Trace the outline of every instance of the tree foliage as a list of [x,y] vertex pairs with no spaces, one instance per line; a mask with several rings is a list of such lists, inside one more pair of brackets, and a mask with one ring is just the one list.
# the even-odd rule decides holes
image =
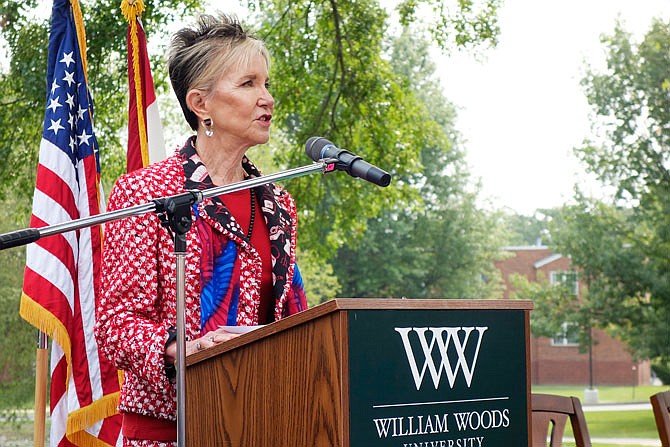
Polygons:
[[583,348],[587,344],[589,331],[592,324],[589,313],[582,308],[584,296],[575,295],[565,284],[550,284],[549,280],[541,273],[537,281],[529,281],[527,277],[520,274],[512,274],[509,279],[510,283],[514,290],[510,298],[529,300],[533,302],[532,318],[530,320],[531,332],[534,337],[552,337],[561,332],[564,322],[576,323],[579,328],[580,343]]
[[668,73],[670,54],[666,51],[670,36],[670,25],[656,19],[641,44],[635,45],[631,40],[631,35],[624,30],[621,24],[617,25],[613,34],[602,38],[608,54],[606,71],[602,73],[590,69],[582,82],[596,117],[594,132],[600,139],[588,142],[575,152],[583,160],[588,168],[606,182],[616,186],[619,197],[638,200],[649,193],[656,194],[652,189],[670,183],[668,168],[670,160],[670,94],[670,79]]
[[[25,264],[25,250],[19,247],[3,251],[0,257],[0,306],[3,310],[0,315],[0,415],[5,409],[22,408],[31,402],[34,388],[34,370],[35,350],[37,338],[37,330],[25,323],[19,315],[19,298],[21,293],[22,275]],[[4,205],[0,211],[0,232],[6,232],[14,230],[19,222],[14,221],[15,214],[14,209],[18,199],[8,198],[0,202]]]
[[[273,91],[277,104],[275,116],[290,148],[300,148],[310,136],[321,135],[394,174],[394,179],[389,187],[384,189],[342,175],[312,176],[289,182],[287,186],[295,196],[302,214],[301,242],[326,258],[338,247],[362,234],[367,220],[376,216],[389,205],[412,202],[417,196],[406,180],[413,173],[422,172],[420,150],[434,141],[439,130],[426,116],[424,107],[408,87],[409,82],[393,71],[386,50],[388,35],[388,14],[376,0],[342,1],[333,0],[326,2],[275,0],[248,3],[258,14],[257,20],[262,24],[260,34],[266,42],[273,56]],[[277,157],[280,166],[292,166],[304,164],[302,149],[278,152]],[[471,35],[470,43],[490,41],[494,37],[483,31]],[[495,24],[495,14],[488,16],[489,23]]]
[[582,197],[577,205],[565,207],[560,217],[552,226],[552,236],[557,248],[563,253],[569,253],[573,263],[579,267],[579,273],[588,290],[588,294],[579,306],[579,312],[590,317],[592,324],[609,329],[611,333],[627,342],[637,356],[645,358],[667,357],[669,352],[670,330],[670,316],[668,280],[667,261],[649,257],[654,248],[649,245],[654,236],[653,230],[639,219],[638,212]]
[[400,16],[401,25],[406,26],[418,20],[419,11],[431,10],[433,19],[425,25],[436,42],[444,51],[453,48],[467,48],[476,47],[487,44],[493,46],[497,43],[497,37],[499,33],[497,22],[491,18],[496,17],[498,9],[502,5],[502,0],[486,0],[482,1],[464,0],[455,1],[433,0],[401,0],[396,8]]
[[503,214],[500,221],[508,230],[506,245],[515,246],[549,245],[551,242],[551,235],[549,229],[550,224],[555,216],[561,210],[552,208],[553,209],[538,209],[530,216],[514,213],[507,213]]
[[339,250],[335,262],[335,269],[343,288],[342,295],[365,297],[458,298],[481,298],[494,296],[497,284],[493,261],[498,255],[502,240],[492,217],[478,210],[475,204],[476,194],[467,190],[470,183],[463,152],[459,147],[458,134],[453,127],[455,115],[453,108],[442,95],[438,84],[432,77],[434,70],[425,41],[417,40],[407,31],[394,42],[391,61],[394,72],[403,78],[407,88],[419,101],[424,123],[432,123],[433,129],[430,139],[419,146],[422,170],[397,175],[418,199],[415,203],[388,207],[378,216],[369,220],[365,234],[360,241],[347,244]]
[[670,53],[666,50],[670,45],[670,24],[656,19],[640,44],[635,44],[621,25],[617,25],[612,35],[603,37],[607,52],[607,69],[601,73],[590,69],[582,82],[594,112],[594,137],[575,151],[587,167],[605,183],[616,187],[616,202],[609,204],[578,196],[577,205],[565,208],[552,230],[552,236],[559,251],[572,257],[573,262],[581,269],[589,287],[588,299],[582,306],[595,317],[596,324],[606,326],[628,341],[638,356],[670,359],[670,261],[667,255],[670,247],[670,104]]

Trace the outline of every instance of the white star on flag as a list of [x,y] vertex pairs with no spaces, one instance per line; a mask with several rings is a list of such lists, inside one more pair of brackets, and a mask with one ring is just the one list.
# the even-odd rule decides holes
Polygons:
[[63,53],[63,60],[62,58],[59,62],[65,63],[67,68],[69,68],[71,63],[74,63],[73,54],[73,52],[68,52],[70,53]]
[[55,97],[57,98],[51,98],[50,101],[49,106],[48,104],[47,108],[52,110],[53,113],[56,113],[56,109],[59,107],[63,107],[62,106],[59,102],[58,103],[59,97]]
[[84,130],[81,135],[76,136],[79,140],[79,145],[84,144],[89,145],[89,140],[92,136],[93,135],[88,135],[85,130]]
[[60,118],[57,120],[49,120],[51,121],[51,125],[48,129],[53,131],[56,136],[58,134],[58,130],[62,129],[66,129],[64,127],[60,125],[61,118],[60,120]]
[[87,111],[88,110],[81,107],[80,106],[77,112],[78,118],[79,120],[83,120],[84,118],[84,116]]
[[74,72],[71,72],[65,71],[65,76],[62,80],[68,83],[68,86],[71,86],[74,81]]

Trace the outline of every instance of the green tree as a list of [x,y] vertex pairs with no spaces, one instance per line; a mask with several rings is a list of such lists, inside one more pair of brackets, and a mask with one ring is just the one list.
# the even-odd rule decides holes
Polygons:
[[439,84],[433,77],[435,69],[430,59],[427,42],[418,40],[407,31],[395,41],[391,58],[394,71],[404,80],[406,88],[419,99],[424,123],[431,123],[432,135],[419,147],[423,170],[399,175],[400,180],[409,187],[418,198],[417,202],[387,207],[380,216],[369,220],[365,234],[361,241],[348,243],[338,251],[335,268],[343,288],[343,296],[434,298],[479,298],[495,296],[497,281],[492,261],[498,256],[502,240],[496,231],[495,218],[478,210],[475,204],[476,194],[468,191],[469,177],[457,133],[453,126],[455,114],[453,108],[443,97]]
[[564,208],[560,216],[552,226],[552,236],[558,250],[569,254],[588,290],[587,294],[579,305],[579,312],[589,317],[594,325],[609,329],[611,333],[627,342],[637,356],[644,358],[667,357],[670,333],[667,297],[667,275],[649,255],[651,248],[648,244],[653,235],[649,227],[639,220],[636,211],[581,197],[578,204]]
[[[419,148],[427,146],[433,139],[435,131],[426,120],[423,107],[401,77],[392,70],[385,48],[388,43],[388,14],[376,0],[314,2],[298,2],[286,0],[259,1],[248,2],[251,9],[259,11],[257,19],[262,25],[260,34],[267,43],[273,55],[273,93],[278,105],[275,116],[290,148],[301,147],[310,136],[320,135],[360,155],[395,175],[390,187],[381,190],[370,184],[341,175],[311,176],[292,181],[287,186],[295,196],[302,214],[301,241],[326,259],[338,247],[361,234],[368,219],[376,216],[390,204],[409,203],[417,196],[405,180],[413,173],[422,171]],[[488,1],[489,8],[476,8],[469,2],[458,2],[438,16],[443,24],[461,22],[467,18],[486,18],[489,27],[454,25],[461,31],[448,36],[443,32],[443,47],[447,48],[447,41],[456,46],[495,41],[497,30],[495,23],[496,1]],[[438,7],[444,2],[426,1],[402,2],[402,20],[409,22],[416,20],[414,13],[421,4]],[[279,166],[303,165],[305,158],[301,150],[277,152]]]
[[540,209],[530,216],[514,213],[504,213],[501,218],[501,224],[507,228],[508,232],[508,238],[505,245],[517,246],[548,245],[551,241],[549,227],[554,215],[559,210],[551,209]]
[[591,324],[589,316],[582,307],[583,302],[564,284],[551,284],[545,276],[541,274],[537,281],[530,281],[524,275],[514,274],[508,278],[513,289],[510,297],[516,299],[532,300],[533,306],[532,317],[530,321],[531,332],[534,337],[552,337],[561,332],[564,321],[579,325],[580,346],[585,347]]
[[[18,247],[3,251],[0,257],[0,308],[4,309],[0,314],[0,377],[0,413],[8,409],[13,409],[29,405],[32,399],[34,387],[34,373],[35,351],[37,344],[37,330],[23,321],[19,315],[19,299],[21,292],[23,270],[25,266],[25,249]],[[21,224],[25,224],[25,221],[15,221],[14,209],[18,203],[16,199],[7,198],[1,201],[2,205],[0,212],[0,232],[11,231]]]
[[670,259],[667,255],[670,244],[670,152],[670,76],[667,71],[670,64],[670,24],[656,19],[640,44],[636,44],[619,23],[611,36],[602,37],[607,51],[607,69],[601,73],[590,68],[582,82],[594,112],[594,137],[575,151],[591,172],[616,189],[615,203],[609,204],[578,196],[576,206],[566,208],[551,231],[558,251],[571,256],[574,263],[583,271],[589,290],[586,305],[599,325],[610,327],[627,341],[638,356],[670,360]]

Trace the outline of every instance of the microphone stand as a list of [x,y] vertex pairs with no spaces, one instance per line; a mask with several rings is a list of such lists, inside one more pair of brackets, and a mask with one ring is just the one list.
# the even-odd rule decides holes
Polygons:
[[143,215],[152,212],[157,213],[163,226],[167,227],[174,239],[174,252],[176,259],[176,302],[177,359],[176,363],[177,377],[176,383],[177,395],[177,447],[185,447],[185,329],[185,278],[186,236],[192,224],[191,207],[207,198],[251,188],[266,184],[298,177],[319,171],[326,173],[335,170],[338,161],[333,159],[322,159],[312,164],[297,168],[205,190],[191,190],[171,196],[155,199],[147,203],[40,228],[29,228],[0,235],[0,250],[28,244],[45,237],[105,223],[127,217]]

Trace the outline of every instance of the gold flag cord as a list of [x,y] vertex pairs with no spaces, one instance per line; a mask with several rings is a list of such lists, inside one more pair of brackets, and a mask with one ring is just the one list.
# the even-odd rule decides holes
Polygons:
[[86,46],[86,39],[82,11],[78,0],[70,0],[70,4],[72,8],[73,12],[73,16],[77,33],[77,37],[80,53],[80,57],[82,62],[84,74],[87,85],[88,85],[87,69]]

